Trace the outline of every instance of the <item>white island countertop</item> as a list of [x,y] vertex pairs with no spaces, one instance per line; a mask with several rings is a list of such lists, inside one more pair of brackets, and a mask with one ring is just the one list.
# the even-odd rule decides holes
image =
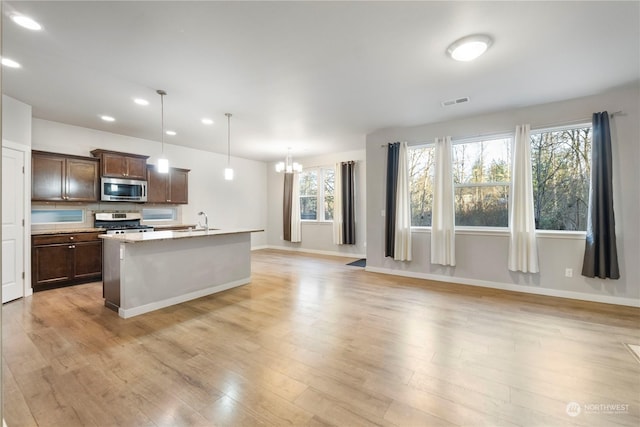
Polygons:
[[262,229],[210,229],[206,230],[202,229],[187,230],[159,231],[121,234],[101,235],[99,237],[104,239],[115,240],[124,243],[137,243],[155,241],[205,237],[212,236],[217,236],[257,232],[262,232]]

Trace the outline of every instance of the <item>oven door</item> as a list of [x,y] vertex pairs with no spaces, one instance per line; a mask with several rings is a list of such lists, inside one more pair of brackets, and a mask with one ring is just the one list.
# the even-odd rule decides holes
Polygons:
[[147,181],[131,180],[103,177],[101,179],[101,201],[122,201],[145,202],[147,201]]

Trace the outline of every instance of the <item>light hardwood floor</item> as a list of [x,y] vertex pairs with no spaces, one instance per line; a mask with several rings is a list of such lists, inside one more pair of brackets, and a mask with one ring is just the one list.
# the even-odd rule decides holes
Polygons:
[[[640,309],[514,293],[376,274],[345,265],[350,259],[264,250],[252,254],[252,284],[127,320],[104,308],[99,283],[47,291],[3,306],[3,372],[4,416],[9,426],[175,426],[188,425],[211,426],[359,426],[370,425],[395,426],[640,426],[640,365],[622,343],[640,344]],[[581,413],[574,417],[567,415],[567,403],[579,402]]]

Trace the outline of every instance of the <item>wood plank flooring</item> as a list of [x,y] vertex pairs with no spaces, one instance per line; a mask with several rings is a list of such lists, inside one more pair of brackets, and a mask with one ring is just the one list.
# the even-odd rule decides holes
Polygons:
[[[9,426],[538,426],[640,426],[640,366],[623,343],[640,344],[640,309],[552,298],[376,274],[346,265],[352,259],[263,250],[252,253],[252,284],[124,321],[103,305],[101,283],[45,291],[3,306],[3,388],[4,416]],[[581,412],[574,417],[567,414],[567,403],[578,402]]]

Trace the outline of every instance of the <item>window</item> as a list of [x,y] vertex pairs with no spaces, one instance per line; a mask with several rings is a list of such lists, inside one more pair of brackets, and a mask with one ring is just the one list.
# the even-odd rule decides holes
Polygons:
[[80,209],[33,209],[31,212],[31,220],[32,224],[48,224],[71,223],[84,223],[84,210]]
[[177,220],[177,208],[142,208],[142,219],[146,221],[156,221]]
[[479,140],[455,143],[453,147],[453,173],[455,197],[455,226],[508,227],[508,200],[510,179],[511,138],[497,138],[486,140]]
[[[510,172],[511,138],[507,137],[503,138],[494,137],[493,139],[467,140],[453,143],[453,173],[455,197],[455,221],[458,226],[508,227],[508,197],[510,185]],[[433,199],[433,181],[435,170],[435,149],[433,144],[409,147],[409,178],[410,182],[412,226],[431,226]]]
[[411,226],[431,226],[433,198],[433,182],[435,166],[435,149],[433,145],[410,147],[408,151],[409,155],[409,178],[411,209]]
[[592,128],[588,123],[582,125],[560,129],[535,130],[531,132],[532,179],[533,183],[534,209],[536,228],[543,230],[563,230],[582,231],[586,230],[590,177]]
[[333,168],[318,168],[303,171],[299,175],[300,199],[300,205],[301,219],[311,221],[333,221],[333,210],[335,173]]

